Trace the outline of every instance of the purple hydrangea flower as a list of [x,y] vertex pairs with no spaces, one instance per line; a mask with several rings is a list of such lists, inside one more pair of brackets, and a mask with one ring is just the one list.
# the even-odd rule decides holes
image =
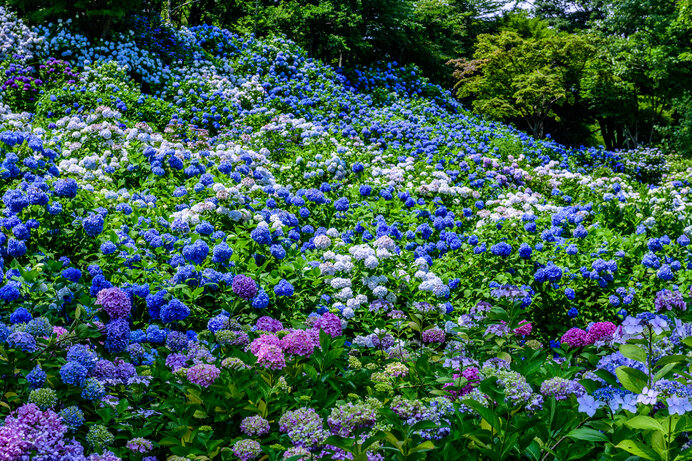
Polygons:
[[232,289],[235,294],[244,299],[251,299],[258,293],[258,288],[256,282],[251,278],[241,274],[234,277],[232,284]]

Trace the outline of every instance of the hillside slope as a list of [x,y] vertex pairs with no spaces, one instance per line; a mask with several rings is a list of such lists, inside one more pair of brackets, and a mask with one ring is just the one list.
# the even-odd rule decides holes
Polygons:
[[[392,380],[361,375],[336,393],[339,371],[371,356],[372,370],[405,377],[396,367],[431,355],[438,367],[413,390],[398,389],[395,399],[442,395],[456,368],[484,362],[463,347],[465,342],[485,341],[485,302],[509,303],[492,325],[496,336],[550,342],[572,327],[586,328],[593,321],[615,321],[661,305],[670,310],[690,287],[688,172],[672,174],[657,151],[616,153],[595,149],[572,150],[469,114],[444,91],[428,82],[413,69],[390,64],[343,73],[312,59],[289,41],[238,36],[211,26],[177,30],[142,18],[133,20],[131,32],[95,43],[71,31],[69,22],[30,29],[3,9],[0,18],[4,44],[0,51],[6,80],[2,89],[0,191],[5,209],[0,225],[0,337],[8,347],[1,358],[20,372],[6,372],[5,389],[16,392],[10,409],[26,401],[30,389],[50,382],[64,403],[33,399],[57,410],[79,405],[89,424],[70,433],[91,452],[108,448],[126,459],[140,459],[124,443],[134,437],[155,438],[155,456],[195,454],[229,459],[241,418],[256,414],[280,424],[262,443],[266,447],[291,441],[296,452],[326,450],[322,425],[310,442],[290,432],[294,420],[311,427],[315,411],[296,414],[283,410],[308,405],[336,419],[350,412],[374,412],[394,395]],[[328,422],[333,434],[352,438],[356,427],[374,427],[374,420],[357,423]],[[549,375],[531,376],[526,404],[534,410],[543,401],[536,388]],[[424,439],[440,439],[450,431],[439,427],[441,415],[410,419],[400,407],[401,419],[434,421],[439,433],[419,432]],[[349,392],[382,400],[347,404]],[[479,329],[470,340],[458,327]],[[367,459],[385,459],[377,449]]]

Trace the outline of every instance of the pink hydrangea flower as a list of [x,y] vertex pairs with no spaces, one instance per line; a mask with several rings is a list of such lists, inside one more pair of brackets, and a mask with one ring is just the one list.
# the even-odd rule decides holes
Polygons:
[[586,344],[593,344],[597,341],[612,337],[616,330],[616,326],[611,322],[597,322],[592,325],[589,329],[585,339]]
[[258,360],[258,364],[266,368],[277,370],[283,369],[286,365],[284,353],[280,347],[266,343],[257,353]]
[[516,336],[527,336],[531,333],[532,329],[532,324],[527,320],[522,320],[519,324],[519,326],[513,330]]
[[587,344],[586,339],[587,333],[583,330],[575,327],[567,331],[561,338],[560,342],[566,344],[571,347],[581,347]]

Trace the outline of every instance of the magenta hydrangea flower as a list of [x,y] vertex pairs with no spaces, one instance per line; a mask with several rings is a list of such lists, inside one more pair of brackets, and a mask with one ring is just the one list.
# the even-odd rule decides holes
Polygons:
[[291,330],[288,334],[281,339],[281,346],[284,351],[292,355],[309,356],[313,353],[315,345],[312,337],[306,330]]
[[266,343],[257,353],[258,360],[257,364],[267,368],[277,370],[283,369],[286,365],[284,353],[280,347]]
[[588,344],[586,340],[587,333],[583,330],[575,327],[567,331],[561,338],[560,342],[566,344],[571,347],[581,347]]
[[251,342],[250,346],[250,350],[253,354],[257,356],[261,348],[266,345],[272,345],[281,348],[281,341],[276,335],[263,334]]
[[519,326],[513,330],[516,336],[527,336],[531,333],[532,329],[532,324],[527,320],[522,320],[519,324]]
[[313,325],[313,328],[317,330],[323,330],[333,338],[337,337],[342,335],[342,330],[341,321],[337,315],[327,312],[320,317]]
[[96,304],[101,305],[103,309],[113,320],[128,317],[131,311],[132,304],[128,294],[116,287],[113,287],[100,290],[97,295],[97,299]]
[[191,383],[199,385],[206,388],[213,384],[220,374],[220,370],[214,365],[200,363],[189,368],[186,374],[187,378]]
[[597,322],[592,325],[589,329],[585,338],[586,344],[593,344],[597,341],[603,340],[612,337],[616,330],[616,326],[611,322],[605,321],[607,322]]
[[[457,399],[471,392],[480,382],[479,368],[472,366],[466,368],[460,373],[453,374],[453,379],[457,380],[460,378],[464,378],[468,381],[460,390],[448,389],[448,390],[452,395],[453,399]],[[444,384],[443,388],[453,388],[456,384],[453,382]]]
[[240,297],[244,299],[250,299],[254,297],[258,292],[258,288],[256,282],[251,278],[241,274],[234,277],[232,283],[232,289],[235,294]]

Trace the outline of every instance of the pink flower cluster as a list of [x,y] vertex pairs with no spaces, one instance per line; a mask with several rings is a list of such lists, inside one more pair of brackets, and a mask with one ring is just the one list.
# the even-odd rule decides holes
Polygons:
[[191,383],[199,385],[206,388],[210,386],[220,375],[220,370],[214,365],[201,363],[193,366],[188,369],[186,374],[187,378]]
[[512,331],[518,336],[529,336],[532,330],[532,325],[529,321],[524,319],[525,320],[523,320],[519,322],[519,326]]
[[[262,334],[251,343],[249,349],[258,359],[258,364],[266,368],[277,370],[282,369],[286,366],[286,359],[285,354],[308,357],[314,352],[314,348],[319,346],[319,333],[321,329],[334,338],[342,334],[341,321],[335,314],[326,313],[312,322],[312,328],[305,330],[292,329],[281,339],[273,334]],[[263,324],[269,326],[271,318],[263,319]]]
[[588,330],[588,332],[579,328],[572,328],[563,335],[560,342],[574,348],[595,344],[598,341],[605,340],[612,337],[616,330],[616,326],[611,322],[595,322]]
[[[467,394],[473,390],[475,386],[480,383],[480,377],[478,367],[471,366],[466,368],[460,373],[453,374],[453,379],[458,380],[462,378],[466,379],[466,384],[457,390],[451,389],[447,389],[452,396],[453,400],[457,399]],[[442,387],[447,388],[452,388],[456,386],[456,383],[447,383]]]

